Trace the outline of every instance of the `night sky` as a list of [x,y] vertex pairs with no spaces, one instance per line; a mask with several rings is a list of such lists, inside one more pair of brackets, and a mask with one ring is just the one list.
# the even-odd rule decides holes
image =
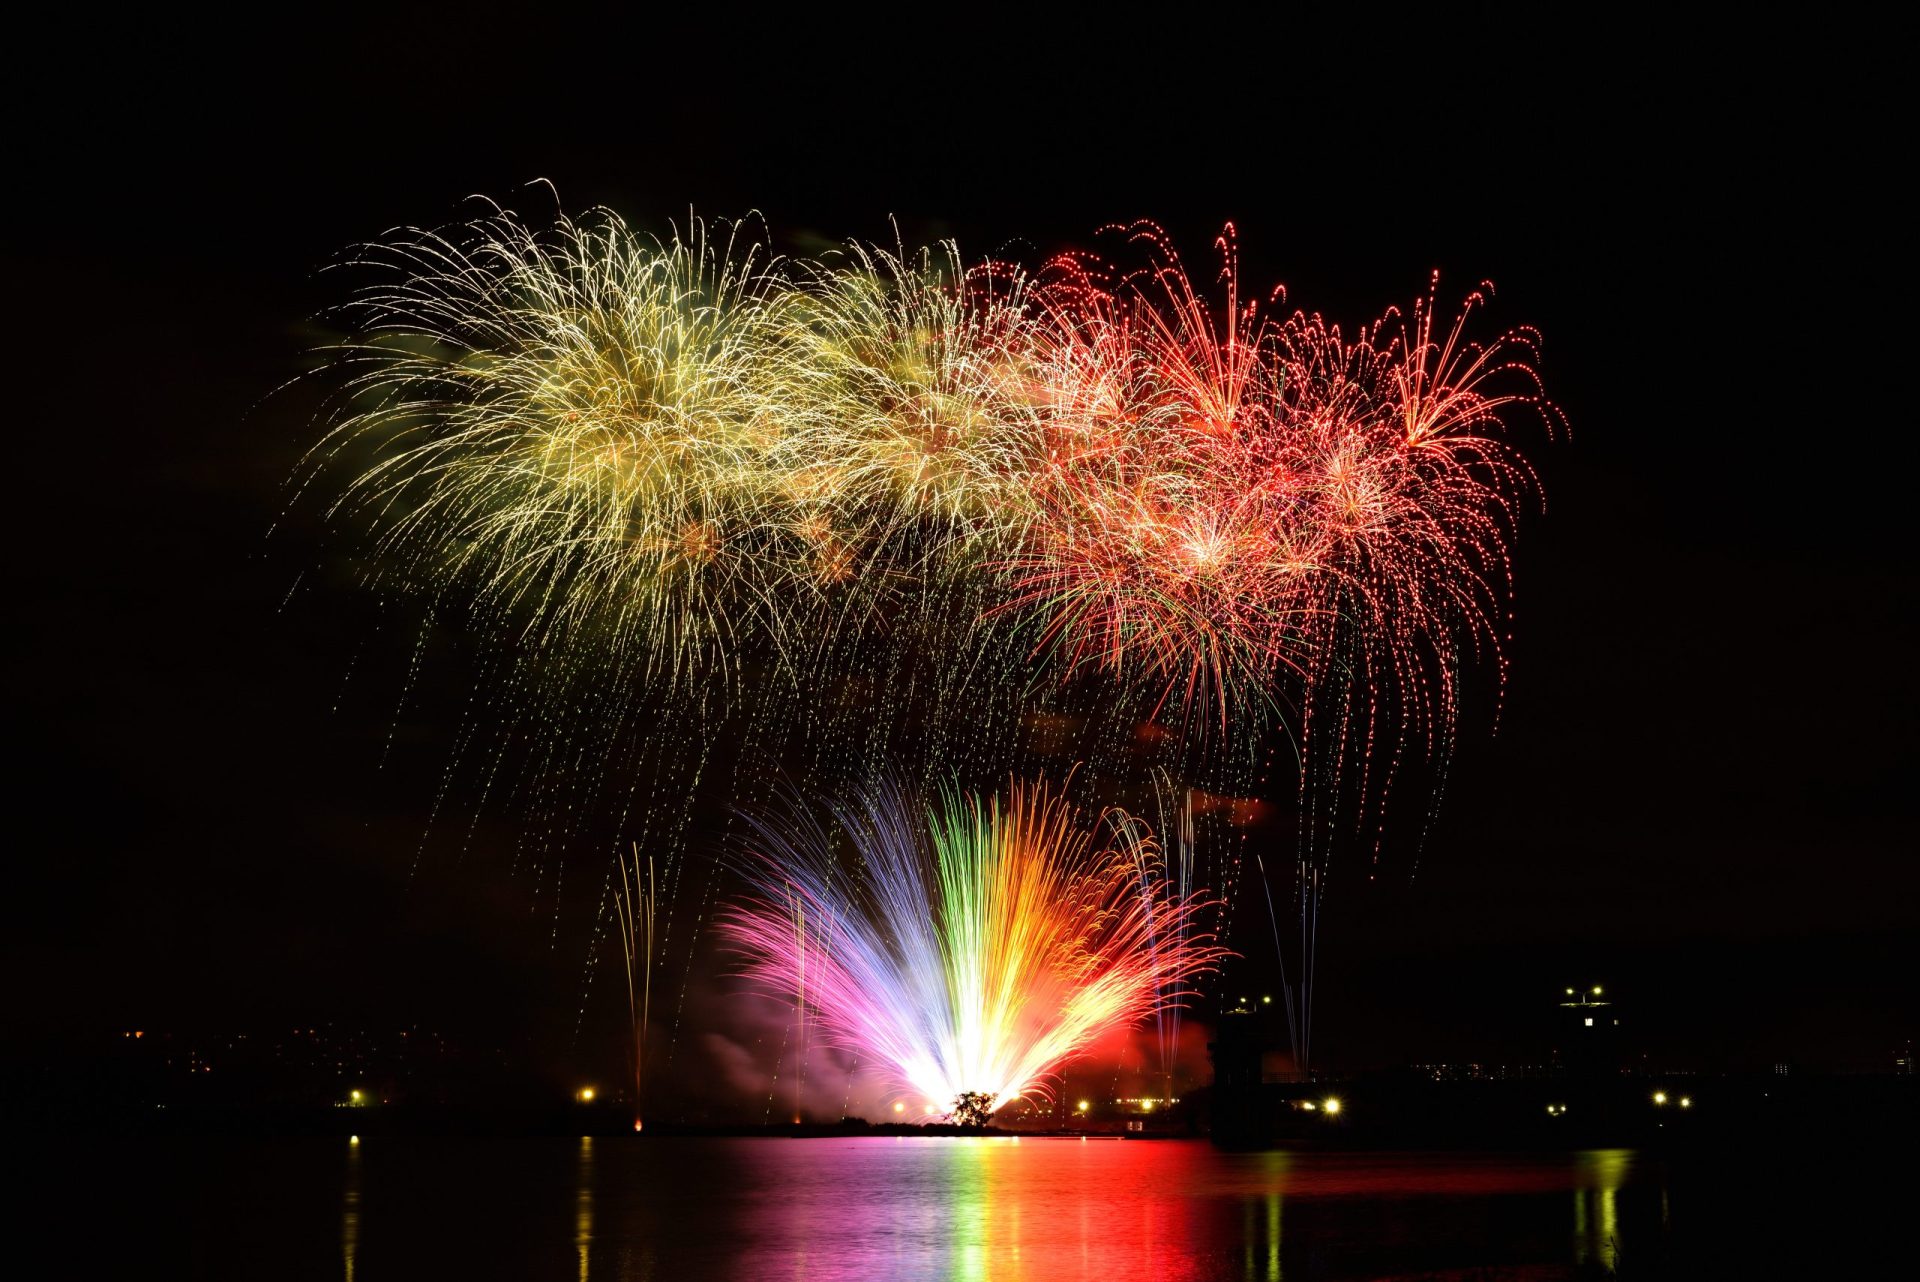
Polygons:
[[1445,286],[1498,285],[1491,326],[1531,323],[1545,334],[1543,377],[1573,429],[1558,440],[1515,421],[1548,499],[1519,529],[1512,674],[1495,734],[1489,683],[1474,693],[1449,794],[1423,855],[1333,885],[1321,953],[1319,1053],[1341,1066],[1530,1056],[1528,1022],[1563,982],[1612,984],[1646,1054],[1670,1063],[1883,1069],[1916,1025],[1915,702],[1908,302],[1915,281],[1909,206],[1896,201],[1911,145],[1890,143],[1893,83],[1839,40],[1772,32],[1737,55],[1713,29],[1542,34],[1474,22],[1384,48],[1378,32],[1063,31],[963,15],[937,33],[763,30],[740,12],[703,30],[335,19],[281,32],[151,26],[56,38],[29,59],[10,260],[14,380],[11,681],[15,814],[7,899],[14,1049],[29,1059],[124,1026],[210,1028],[325,1019],[523,1033],[565,1059],[581,991],[579,941],[556,945],[502,858],[413,866],[462,679],[433,672],[395,724],[413,636],[336,586],[291,588],[316,557],[299,524],[270,538],[300,453],[315,440],[313,394],[273,390],[308,367],[335,285],[316,271],[353,240],[459,217],[474,192],[538,213],[547,177],[573,212],[603,202],[650,229],[679,214],[760,211],[783,238],[956,234],[966,249],[1039,259],[1113,220],[1154,217],[1199,268],[1222,221],[1239,226],[1244,279],[1351,322],[1412,299],[1437,268]]

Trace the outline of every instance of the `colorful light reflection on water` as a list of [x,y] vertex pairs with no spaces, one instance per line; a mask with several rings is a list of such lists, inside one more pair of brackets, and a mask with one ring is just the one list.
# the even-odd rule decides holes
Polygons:
[[[23,1161],[50,1202],[25,1220],[35,1238],[84,1244],[86,1276],[136,1276],[177,1269],[208,1278],[576,1278],[607,1282],[696,1282],[700,1279],[887,1280],[1174,1282],[1501,1278],[1507,1282],[1559,1282],[1615,1265],[1644,1276],[1864,1276],[1835,1266],[1840,1254],[1906,1222],[1895,1188],[1855,1161],[1770,1148],[1682,1161],[1622,1150],[1569,1153],[1217,1152],[1201,1141],[929,1138],[711,1139],[405,1137],[377,1134],[338,1139],[133,1137],[76,1140]],[[1663,1258],[1681,1271],[1641,1268]]]
[[[792,1142],[722,1141],[721,1164],[739,1163],[731,1197],[743,1210],[724,1231],[734,1253],[733,1275],[818,1280],[951,1278],[964,1282],[1071,1278],[1179,1280],[1375,1276],[1351,1269],[1472,1267],[1493,1262],[1523,1271],[1502,1276],[1560,1277],[1568,1265],[1608,1261],[1622,1236],[1621,1191],[1636,1174],[1633,1154],[1619,1150],[1556,1155],[1219,1153],[1200,1143],[1020,1138],[937,1139],[880,1138]],[[594,1244],[611,1277],[662,1276],[622,1270],[620,1241],[611,1239]],[[668,1228],[665,1211],[651,1228],[627,1225],[642,1237]]]

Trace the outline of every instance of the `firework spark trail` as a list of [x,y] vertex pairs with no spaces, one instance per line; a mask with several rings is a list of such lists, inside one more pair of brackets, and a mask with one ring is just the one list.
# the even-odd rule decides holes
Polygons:
[[1280,979],[1290,1048],[1296,1067],[1304,1063],[1296,1011],[1294,992],[1287,979],[1285,960],[1285,948],[1282,942],[1278,920],[1263,859],[1256,855],[1256,860],[1274,939],[1275,954],[1280,966]]
[[[1177,788],[1167,770],[1157,768],[1151,773],[1163,830],[1172,832],[1174,857],[1165,872],[1175,900],[1189,900],[1194,892],[1194,872],[1197,841],[1191,789]],[[1169,1002],[1157,1018],[1161,1069],[1168,1099],[1175,1098],[1173,1076],[1179,1050],[1183,1004]],[[1183,936],[1193,925],[1190,917],[1176,924],[1175,930]]]
[[804,964],[811,1017],[819,1039],[886,1067],[894,1092],[944,1106],[965,1092],[983,1092],[999,1106],[1026,1097],[1050,1097],[1049,1076],[1106,1032],[1138,1023],[1186,995],[1186,983],[1227,955],[1208,935],[1184,929],[1208,901],[1172,894],[1162,873],[1160,852],[1143,824],[1111,811],[1096,825],[1043,786],[1014,786],[1004,798],[981,799],[951,791],[919,813],[898,788],[881,786],[835,818],[839,834],[855,852],[851,867],[842,863],[829,832],[803,818],[757,823],[756,855],[743,870],[755,893],[724,912],[720,928],[752,978],[770,993],[790,994]]
[[631,869],[625,859],[620,860],[621,881],[614,900],[620,924],[627,983],[634,1089],[634,1130],[641,1131],[644,1111],[644,1059],[650,1020],[652,976],[655,936],[655,913],[658,897],[653,859],[648,860],[644,884],[640,875],[638,846],[634,846]]

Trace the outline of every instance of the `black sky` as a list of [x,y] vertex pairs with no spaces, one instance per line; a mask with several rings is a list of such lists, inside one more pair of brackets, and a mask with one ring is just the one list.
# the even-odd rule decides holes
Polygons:
[[516,881],[481,869],[423,893],[408,875],[432,794],[432,725],[403,721],[395,758],[378,769],[409,644],[348,597],[283,599],[306,564],[267,536],[312,427],[312,400],[268,393],[307,366],[330,255],[393,224],[445,222],[476,192],[538,210],[529,180],[551,178],[570,210],[604,202],[650,227],[683,212],[760,212],[788,236],[956,235],[975,252],[1047,253],[1114,219],[1157,218],[1199,263],[1221,221],[1237,223],[1249,282],[1285,281],[1295,302],[1355,321],[1413,297],[1436,268],[1456,287],[1494,279],[1498,322],[1543,330],[1547,386],[1573,425],[1570,439],[1522,438],[1548,497],[1520,531],[1513,672],[1496,736],[1483,699],[1419,873],[1335,886],[1324,944],[1321,1046],[1345,1062],[1526,1054],[1520,1016],[1563,981],[1610,981],[1633,1004],[1651,1050],[1715,1062],[1881,1067],[1915,1021],[1914,587],[1910,532],[1912,211],[1895,197],[1912,159],[1892,124],[1899,93],[1870,32],[1615,28],[1561,32],[1484,18],[1406,33],[1244,26],[1196,12],[1095,32],[969,10],[925,31],[809,20],[772,29],[739,10],[671,30],[643,20],[346,17],[330,10],[275,31],[146,19],[132,28],[46,30],[23,50],[9,262],[14,359],[12,696],[17,808],[8,898],[18,1046],[28,1052],[126,1023],[243,1024],[285,1015],[452,1025],[523,1021],[578,996],[578,956],[552,952]]

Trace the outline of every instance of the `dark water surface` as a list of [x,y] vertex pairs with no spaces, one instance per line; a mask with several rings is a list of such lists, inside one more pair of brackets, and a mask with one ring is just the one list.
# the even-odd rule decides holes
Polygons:
[[1045,1139],[465,1139],[372,1136],[362,1140],[133,1137],[71,1140],[40,1163],[42,1207],[14,1231],[54,1244],[64,1276],[253,1278],[806,1279],[1099,1279],[1594,1278],[1618,1264],[1620,1277],[1861,1277],[1835,1253],[1862,1247],[1856,1219],[1875,1216],[1846,1173],[1783,1157],[1705,1166],[1624,1149],[1541,1154],[1331,1152],[1223,1154],[1200,1142]]

